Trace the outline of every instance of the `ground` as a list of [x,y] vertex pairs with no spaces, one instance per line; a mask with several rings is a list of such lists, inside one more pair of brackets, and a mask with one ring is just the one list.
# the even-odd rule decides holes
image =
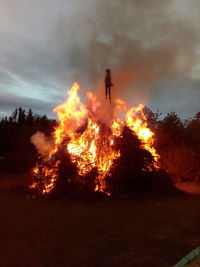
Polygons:
[[169,267],[175,264],[192,250],[200,245],[200,216],[199,212],[200,204],[200,198],[196,197],[187,197],[155,199],[87,202],[49,199],[30,199],[25,195],[19,192],[14,192],[10,191],[5,180],[1,178],[0,188],[0,204],[1,208],[0,213],[0,266],[30,266],[38,267],[46,266],[50,267],[63,266],[135,266]]

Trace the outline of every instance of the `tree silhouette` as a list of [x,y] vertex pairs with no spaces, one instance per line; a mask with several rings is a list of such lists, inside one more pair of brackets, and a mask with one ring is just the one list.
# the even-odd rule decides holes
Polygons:
[[1,168],[5,168],[11,171],[18,171],[22,172],[27,170],[33,167],[37,159],[37,152],[34,147],[30,142],[30,138],[35,132],[40,131],[44,132],[48,137],[53,132],[53,128],[56,124],[56,120],[48,119],[46,115],[42,116],[32,113],[34,112],[30,109],[27,111],[21,107],[15,109],[11,116],[9,118],[5,117],[0,122],[0,156],[5,159],[1,162]]

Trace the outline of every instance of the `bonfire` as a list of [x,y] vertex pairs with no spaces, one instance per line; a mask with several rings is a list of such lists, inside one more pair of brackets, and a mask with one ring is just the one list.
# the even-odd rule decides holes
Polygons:
[[[77,168],[77,179],[84,179],[92,170],[96,170],[97,175],[95,179],[95,184],[94,191],[109,194],[106,185],[106,179],[112,166],[114,161],[120,157],[120,150],[115,147],[116,139],[121,137],[124,127],[128,127],[138,138],[141,142],[141,147],[151,153],[154,160],[153,166],[154,170],[160,168],[159,160],[159,156],[155,148],[155,138],[154,134],[148,127],[146,118],[143,112],[144,105],[141,104],[136,107],[129,107],[125,102],[120,99],[116,99],[109,107],[111,113],[110,120],[104,120],[107,114],[105,108],[102,104],[92,92],[86,92],[86,102],[82,104],[78,93],[79,87],[78,83],[74,83],[72,87],[68,92],[68,96],[65,102],[59,105],[53,110],[57,115],[58,119],[58,123],[51,137],[51,144],[45,154],[41,155],[33,171],[33,181],[30,187],[44,195],[50,194],[55,187],[59,177],[58,169],[61,163],[63,157],[70,158],[72,165]],[[147,165],[146,172],[150,172],[153,168]],[[72,179],[69,174],[68,182]]]

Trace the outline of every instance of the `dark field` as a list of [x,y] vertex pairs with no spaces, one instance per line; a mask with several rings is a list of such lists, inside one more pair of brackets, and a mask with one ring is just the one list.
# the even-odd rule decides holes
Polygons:
[[0,266],[53,266],[138,266],[167,267],[172,266],[177,263],[180,259],[200,244],[200,198],[194,197],[189,197],[141,200],[134,200],[91,202],[79,202],[63,200],[43,199],[27,199],[25,195],[9,192],[5,188],[0,191],[0,204],[1,208],[0,221]]

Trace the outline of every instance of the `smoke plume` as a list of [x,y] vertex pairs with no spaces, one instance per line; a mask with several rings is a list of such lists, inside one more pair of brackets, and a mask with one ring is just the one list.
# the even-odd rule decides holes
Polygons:
[[43,156],[45,158],[47,158],[49,156],[49,152],[50,152],[52,148],[52,144],[49,138],[45,136],[45,134],[39,131],[37,132],[33,135],[33,137],[32,135],[30,140],[32,144],[34,144],[39,154]]
[[176,1],[172,0],[168,1],[156,0],[149,1],[145,0],[123,0],[109,1],[103,0],[101,1],[87,1],[87,10],[84,9],[72,18],[69,27],[69,22],[65,21],[64,15],[59,19],[58,28],[56,32],[56,36],[62,52],[62,60],[65,60],[71,67],[70,77],[74,80],[80,81],[81,85],[89,90],[93,90],[97,88],[103,88],[102,82],[105,69],[109,67],[112,71],[114,84],[113,93],[114,97],[127,98],[134,95],[136,101],[138,102],[147,98],[149,93],[146,90],[159,83],[179,79],[183,77],[190,77],[192,70],[196,63],[196,49],[198,44],[197,35],[197,28],[192,19],[197,1],[195,0],[191,3],[193,13],[189,13],[187,19],[183,16],[184,12],[178,12],[181,6],[176,7]]

